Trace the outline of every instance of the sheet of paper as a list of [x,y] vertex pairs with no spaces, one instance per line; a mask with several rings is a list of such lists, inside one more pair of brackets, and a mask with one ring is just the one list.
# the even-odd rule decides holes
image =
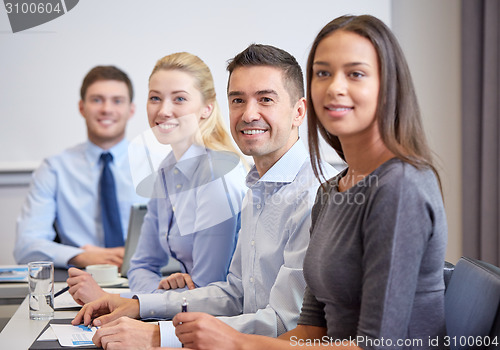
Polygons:
[[[69,308],[78,308],[82,306],[77,303],[76,303],[69,292],[66,292],[54,298],[54,305],[55,309],[59,310]],[[104,288],[102,289],[106,292],[115,294],[126,293],[130,292],[130,289],[126,288]]]
[[48,327],[43,334],[38,337],[37,340],[38,341],[50,341],[57,340],[57,336],[56,335],[51,327]]
[[97,327],[88,328],[87,326],[81,325],[76,326],[64,324],[51,324],[51,327],[57,337],[58,341],[61,346],[72,347],[84,346],[89,345],[93,345],[92,338],[97,330]]
[[54,308],[58,310],[68,308],[77,308],[82,306],[77,303],[76,303],[69,292],[66,292],[54,298]]
[[115,294],[128,293],[130,292],[130,289],[128,288],[104,288],[102,289],[106,292]]

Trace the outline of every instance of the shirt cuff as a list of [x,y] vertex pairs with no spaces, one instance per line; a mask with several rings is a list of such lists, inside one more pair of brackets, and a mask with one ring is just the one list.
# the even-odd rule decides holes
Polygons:
[[160,323],[159,321],[160,333],[160,341],[161,347],[166,347],[181,348],[182,344],[176,336],[175,333],[175,327],[174,327],[172,322],[170,321],[161,321]]
[[80,248],[64,245],[58,248],[54,257],[54,266],[57,267],[67,268],[70,267],[69,260],[70,260],[76,256],[84,252],[84,250]]
[[142,319],[153,318],[159,319],[164,318],[169,318],[169,315],[167,315],[163,294],[138,294],[133,296],[139,300],[140,310],[140,316]]

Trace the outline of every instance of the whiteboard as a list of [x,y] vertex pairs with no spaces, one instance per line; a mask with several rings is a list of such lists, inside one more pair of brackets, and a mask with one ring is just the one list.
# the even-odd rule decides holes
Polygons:
[[[86,139],[85,123],[78,111],[79,91],[83,77],[95,65],[115,65],[127,72],[134,84],[136,112],[127,129],[127,138],[132,139],[148,128],[146,112],[147,86],[148,77],[157,59],[174,52],[187,51],[197,55],[204,60],[211,69],[215,82],[218,99],[228,126],[226,90],[227,79],[226,62],[252,43],[270,44],[286,50],[295,56],[304,69],[311,43],[319,30],[331,19],[344,14],[372,14],[390,25],[391,0],[273,0],[238,1],[234,0],[185,0],[181,1],[161,0],[134,1],[130,0],[81,0],[71,11],[49,22],[25,31],[12,33],[5,7],[0,7],[0,171],[30,170],[38,166],[42,159]],[[332,149],[326,149],[324,153],[327,160],[337,159]],[[306,139],[307,131],[304,123],[300,131],[302,139]]]

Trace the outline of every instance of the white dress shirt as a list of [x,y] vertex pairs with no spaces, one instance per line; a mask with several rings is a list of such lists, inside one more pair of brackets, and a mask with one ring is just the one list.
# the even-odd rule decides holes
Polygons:
[[[140,317],[145,318],[171,318],[180,311],[183,298],[188,299],[189,311],[205,312],[217,316],[227,316],[220,319],[241,332],[275,337],[295,327],[299,316],[305,285],[302,269],[304,256],[309,242],[310,213],[319,183],[314,175],[304,143],[300,140],[260,178],[254,166],[247,176],[247,185],[249,189],[243,202],[241,229],[238,241],[226,282],[216,282],[204,287],[182,292],[168,292],[161,294],[137,295],[140,302]],[[323,164],[323,171],[328,178],[337,173],[333,167]],[[160,322],[161,331],[172,331],[166,326]]]

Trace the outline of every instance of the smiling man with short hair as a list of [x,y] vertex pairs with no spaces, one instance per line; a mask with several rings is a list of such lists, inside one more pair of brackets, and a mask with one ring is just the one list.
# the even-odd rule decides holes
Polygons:
[[[108,295],[84,306],[73,322],[89,324],[94,317],[109,313],[94,320],[94,325],[102,325],[93,340],[97,345],[106,348],[112,344],[117,347],[168,346],[169,333],[173,330],[168,322],[159,322],[159,326],[140,322],[123,316],[147,318],[170,318],[179,312],[184,297],[189,302],[189,311],[199,311],[221,316],[221,320],[242,332],[272,336],[277,336],[295,327],[299,316],[305,285],[302,269],[303,260],[309,241],[310,213],[319,184],[313,172],[305,146],[299,138],[298,129],[307,113],[301,69],[294,57],[282,50],[268,45],[252,45],[232,59],[228,67],[229,73],[228,94],[231,132],[235,141],[243,153],[253,157],[255,164],[246,177],[248,189],[241,214],[241,228],[237,245],[226,281],[212,283],[207,286],[182,292],[166,292],[162,294],[137,295],[134,299],[127,299],[114,295]],[[330,165],[322,164],[324,175],[331,176],[337,173]]]
[[[79,110],[86,122],[88,141],[68,149],[57,155],[45,159],[42,164],[34,173],[29,193],[17,222],[17,233],[14,255],[17,263],[23,264],[38,260],[53,260],[56,267],[66,267],[71,264],[82,268],[88,265],[108,263],[120,266],[123,259],[124,249],[123,245],[127,228],[131,205],[146,200],[136,195],[130,172],[128,157],[128,142],[124,139],[126,126],[135,110],[132,85],[126,73],[113,66],[96,66],[87,74],[82,84]],[[114,190],[113,206],[107,212],[103,210],[101,190]],[[108,182],[103,180],[103,171],[106,166],[108,181],[111,173],[113,186]],[[111,227],[112,233],[108,234],[107,227]],[[108,160],[104,162],[103,153]],[[108,239],[109,234],[115,235]]]

